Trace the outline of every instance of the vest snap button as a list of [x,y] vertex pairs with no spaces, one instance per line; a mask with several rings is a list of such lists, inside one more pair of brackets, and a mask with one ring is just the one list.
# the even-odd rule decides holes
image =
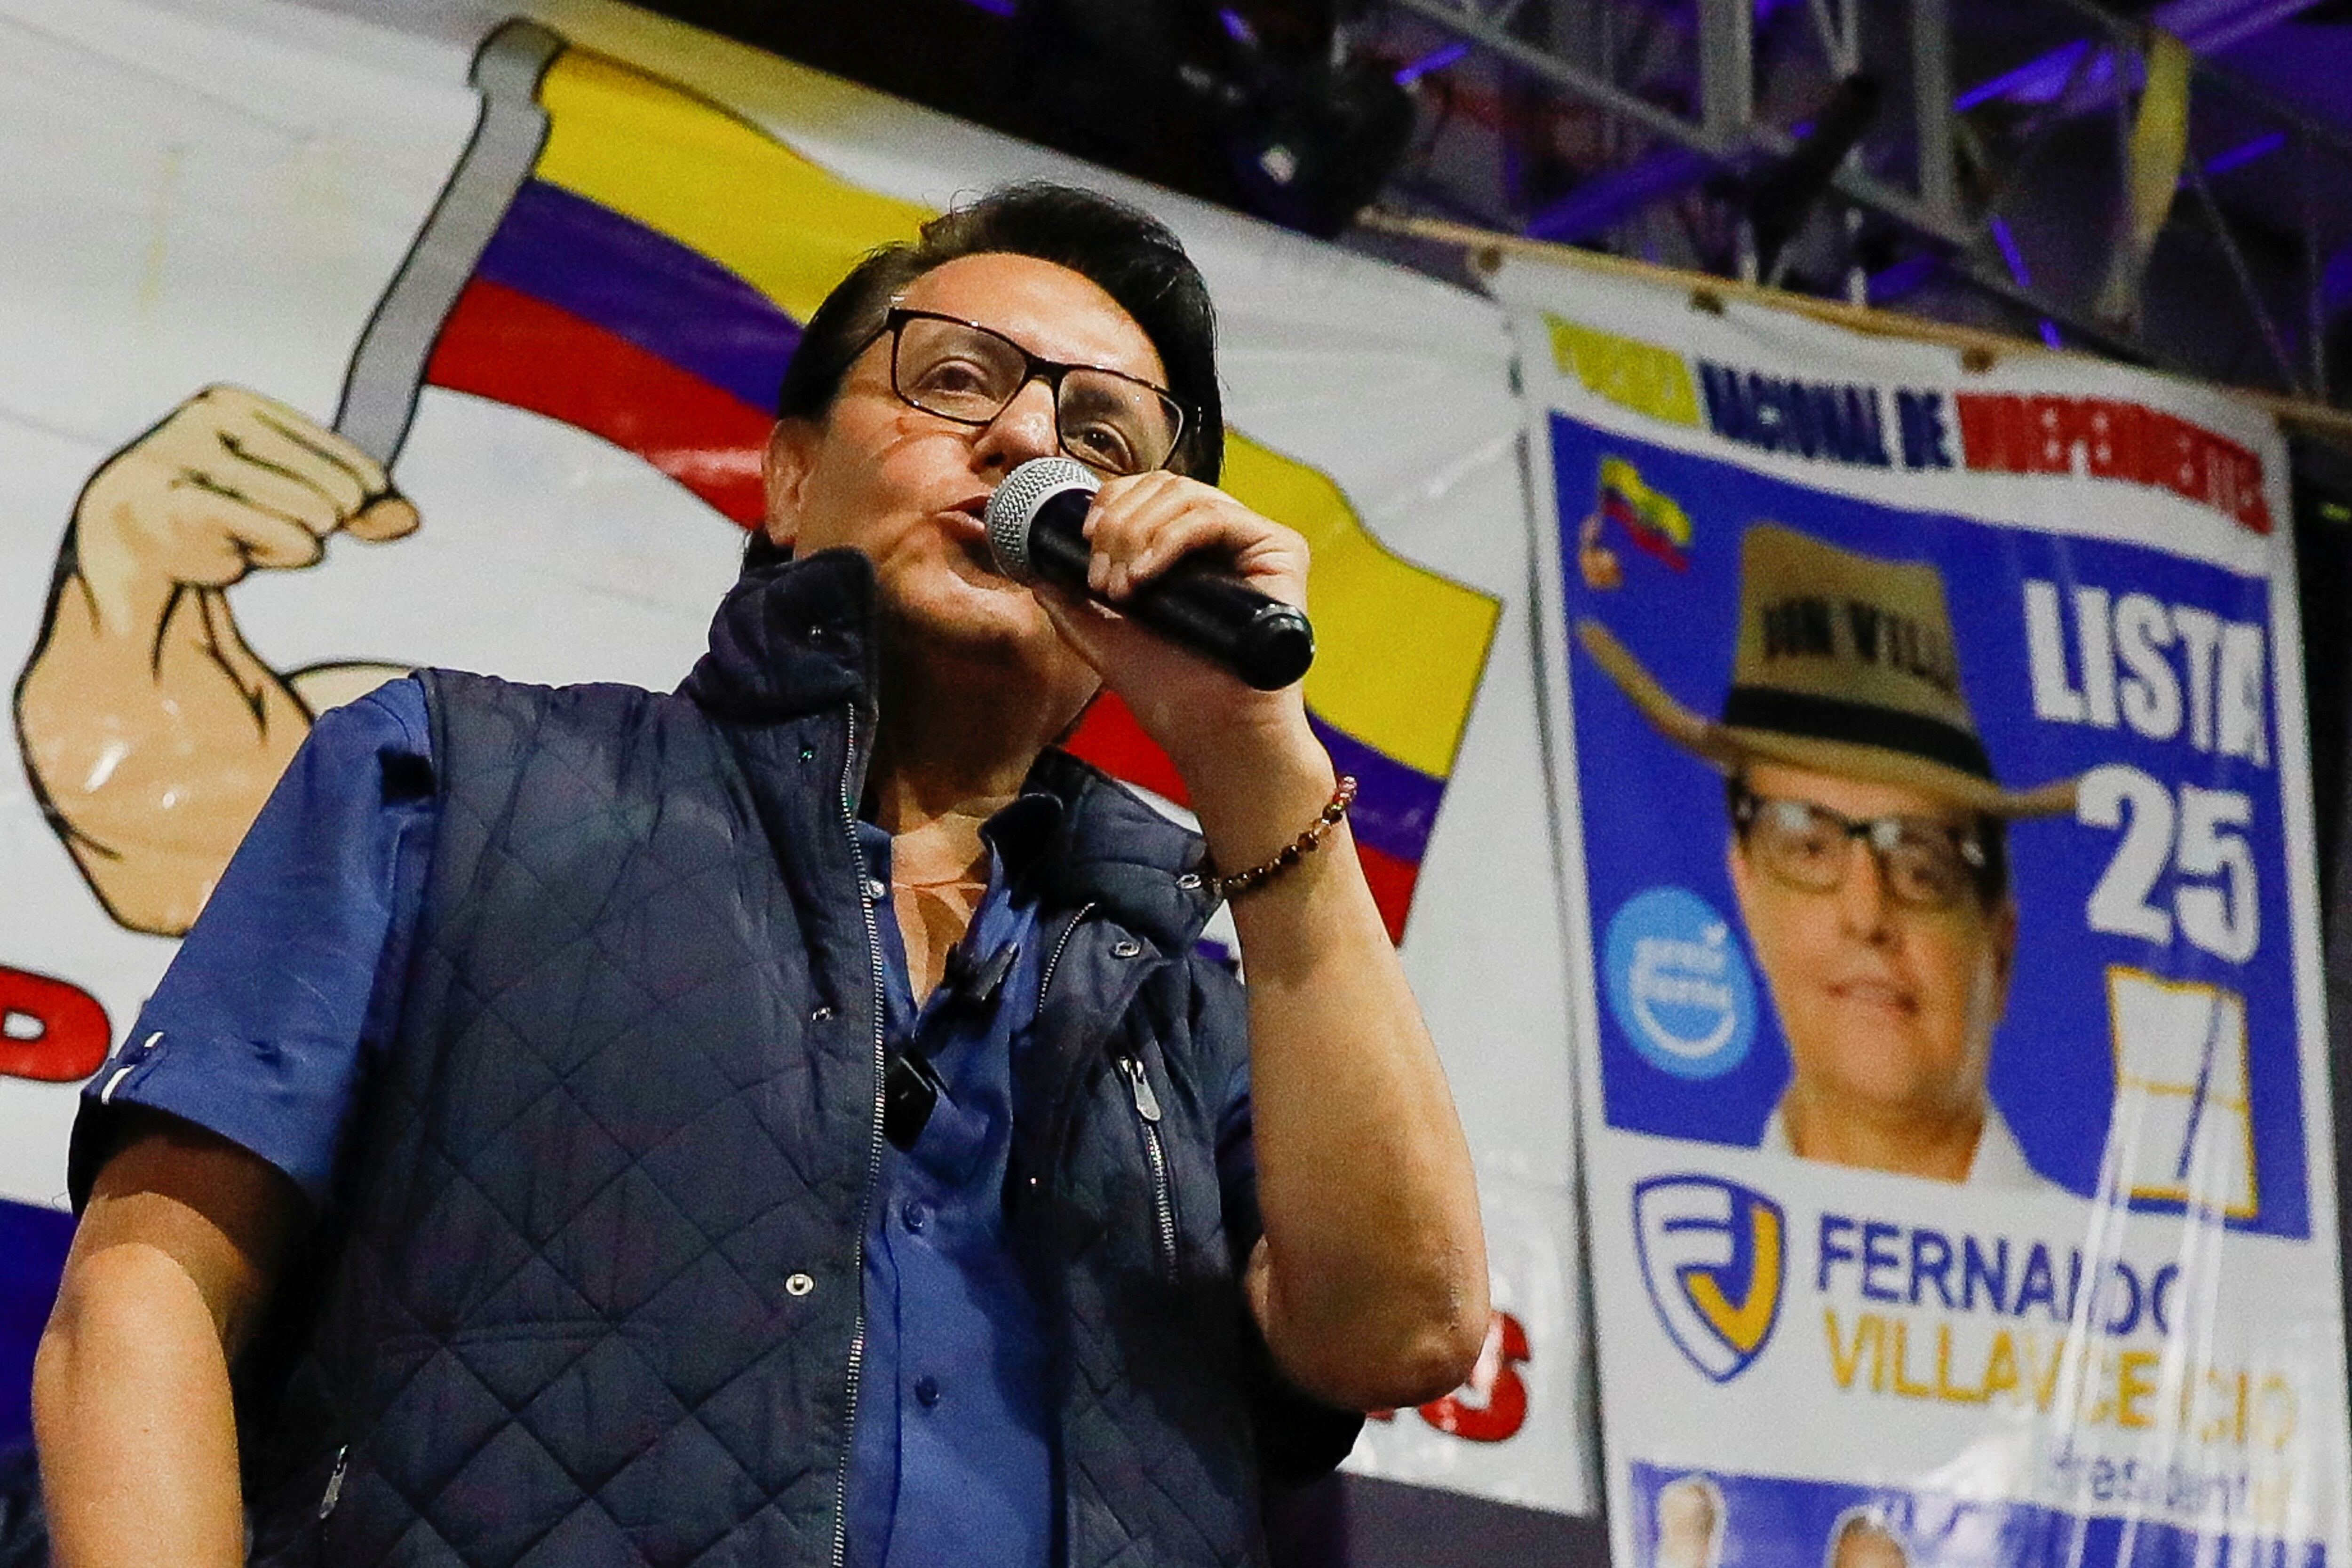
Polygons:
[[820,1005],[810,1015],[810,1022],[814,1023],[824,1023],[835,1016],[835,1010],[831,1005]]
[[1188,872],[1181,874],[1176,880],[1176,885],[1181,890],[1192,891],[1200,888],[1202,884],[1202,877],[1196,873]]
[[805,1297],[814,1290],[815,1282],[812,1276],[805,1272],[794,1272],[784,1281],[784,1287],[788,1294],[796,1297]]
[[816,754],[815,748],[812,746],[803,746],[799,751],[799,759],[804,764],[814,760]]
[[1110,950],[1113,956],[1124,959],[1139,956],[1142,950],[1141,945],[1136,940],[1129,938],[1122,938],[1115,943]]

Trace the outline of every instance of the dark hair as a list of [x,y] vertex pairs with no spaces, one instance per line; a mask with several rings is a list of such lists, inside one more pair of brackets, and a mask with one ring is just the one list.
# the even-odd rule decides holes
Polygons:
[[[1171,230],[1136,207],[1087,190],[1045,183],[1026,183],[999,188],[923,225],[916,241],[890,244],[867,254],[826,298],[809,320],[785,372],[777,402],[778,417],[823,421],[854,361],[882,329],[892,300],[923,275],[961,256],[995,252],[1025,256],[1067,267],[1099,286],[1146,333],[1167,370],[1170,390],[1185,409],[1186,428],[1170,465],[1186,475],[1214,484],[1221,468],[1224,430],[1214,362],[1215,319],[1205,282]],[[747,566],[781,555],[755,531]]]
[[[1983,858],[1981,865],[1972,868],[1972,878],[1981,908],[1991,911],[2009,892],[2010,877],[2006,839],[2006,821],[1990,813],[1978,813],[1972,823]],[[1743,836],[1743,802],[1753,794],[1744,774],[1735,771],[1726,777],[1726,803],[1735,838]]]

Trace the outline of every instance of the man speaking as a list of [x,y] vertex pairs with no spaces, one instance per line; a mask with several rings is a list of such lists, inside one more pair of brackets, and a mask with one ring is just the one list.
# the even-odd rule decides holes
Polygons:
[[[1424,1402],[1461,1381],[1487,1328],[1486,1266],[1468,1157],[1440,1068],[1348,838],[1349,789],[1310,732],[1297,686],[1262,693],[1145,630],[1114,608],[1188,557],[1207,557],[1275,601],[1303,602],[1305,542],[1213,488],[1223,436],[1206,289],[1171,235],[1143,215],[1081,192],[1026,186],[993,194],[861,263],[807,324],[766,455],[767,529],[680,691],[533,687],[426,670],[320,720],[77,1124],[73,1186],[85,1214],[36,1373],[36,1416],[58,1563],[1239,1563],[1260,1555],[1260,1482],[1317,1474],[1346,1453],[1361,1410]],[[1101,478],[1086,522],[1088,595],[1008,580],[986,549],[982,513],[1014,466],[1057,454]],[[1117,692],[1181,772],[1202,828],[1197,838],[1052,747],[1101,688]],[[1220,897],[1231,900],[1248,988],[1192,947]]]

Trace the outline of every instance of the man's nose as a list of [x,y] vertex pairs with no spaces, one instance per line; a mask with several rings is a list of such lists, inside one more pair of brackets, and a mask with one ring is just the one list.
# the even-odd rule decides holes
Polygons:
[[1844,876],[1834,896],[1838,901],[1842,923],[1850,934],[1868,942],[1881,939],[1889,932],[1893,899],[1885,867],[1878,852],[1865,841],[1851,841]]
[[1055,393],[1043,379],[1034,379],[1024,385],[991,422],[983,427],[973,449],[983,465],[1009,469],[1031,458],[1052,455],[1061,450]]

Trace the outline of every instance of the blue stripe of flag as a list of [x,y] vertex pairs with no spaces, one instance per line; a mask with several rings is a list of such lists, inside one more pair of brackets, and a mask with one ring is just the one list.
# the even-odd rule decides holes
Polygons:
[[765,296],[724,266],[627,217],[553,184],[531,179],[522,185],[478,266],[475,276],[521,292],[596,325],[736,396],[762,413],[772,412],[783,371],[800,340],[801,327]]

